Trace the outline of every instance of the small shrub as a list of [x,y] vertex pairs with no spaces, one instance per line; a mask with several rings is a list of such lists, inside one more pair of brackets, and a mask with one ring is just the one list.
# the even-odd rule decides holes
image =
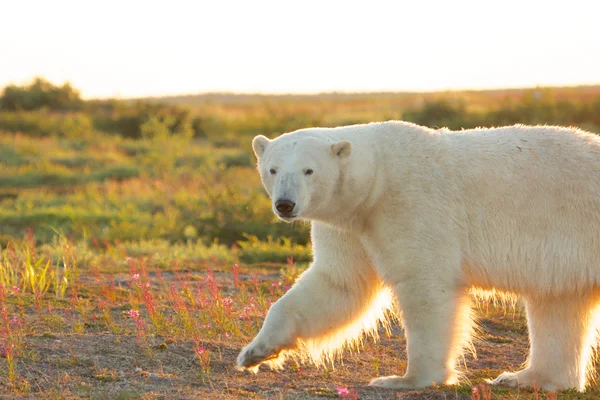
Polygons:
[[60,135],[65,137],[74,139],[79,138],[88,137],[92,134],[93,125],[91,120],[86,114],[82,114],[65,115],[60,122],[59,127],[59,131]]
[[312,260],[311,246],[304,246],[292,243],[289,238],[281,238],[275,241],[271,235],[264,241],[259,240],[256,236],[244,235],[248,239],[245,241],[239,241],[237,242],[241,249],[240,258],[243,261],[248,263],[275,262],[285,263],[290,257],[298,262],[308,262]]
[[150,116],[140,127],[140,131],[143,138],[148,139],[165,139],[169,137],[171,133],[171,128],[174,123],[174,118],[161,118],[157,116]]

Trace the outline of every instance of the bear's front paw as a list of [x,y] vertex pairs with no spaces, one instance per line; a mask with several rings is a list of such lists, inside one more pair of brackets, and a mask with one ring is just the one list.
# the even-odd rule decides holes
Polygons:
[[242,350],[237,359],[237,370],[248,370],[255,373],[258,372],[258,369],[261,364],[270,361],[272,362],[278,359],[283,349],[270,347],[263,343],[258,343],[256,344],[252,343],[243,349]]

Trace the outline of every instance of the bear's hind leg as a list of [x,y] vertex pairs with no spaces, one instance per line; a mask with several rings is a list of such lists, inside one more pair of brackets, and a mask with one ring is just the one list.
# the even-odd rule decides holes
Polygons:
[[527,298],[526,307],[531,349],[526,368],[514,373],[505,372],[493,381],[494,384],[513,386],[532,386],[548,390],[560,390],[572,388],[583,391],[586,384],[586,378],[591,359],[596,337],[596,327],[594,321],[594,314],[595,302],[590,298],[570,298],[566,296],[558,298]]
[[408,362],[406,371],[404,376],[395,376],[383,377],[372,380],[370,385],[387,388],[398,389],[412,389],[428,387],[434,383],[439,385],[456,383],[457,379],[456,363],[465,346],[469,342],[472,329],[471,308],[471,298],[466,290],[454,288],[449,285],[441,285],[437,287],[431,284],[423,285],[418,282],[411,281],[396,286],[396,292],[402,313],[402,318],[406,333]]

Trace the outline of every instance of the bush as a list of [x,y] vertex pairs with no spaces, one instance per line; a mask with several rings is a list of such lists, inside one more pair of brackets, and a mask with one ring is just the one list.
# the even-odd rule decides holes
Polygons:
[[148,139],[167,139],[171,132],[171,127],[174,123],[173,118],[160,118],[156,116],[150,116],[140,127],[141,137]]
[[207,136],[204,127],[204,123],[202,119],[200,118],[194,118],[192,121],[191,127],[193,131],[194,137],[200,138],[204,138]]
[[68,82],[59,87],[42,78],[36,78],[30,85],[22,86],[10,85],[5,87],[2,95],[0,98],[0,109],[10,111],[27,111],[36,110],[44,108],[53,111],[73,111],[82,109],[83,103],[79,91],[74,89]]
[[100,115],[95,115],[93,118],[93,125],[97,130],[122,136],[128,138],[140,138],[141,134],[140,127],[143,122],[143,115],[118,115],[114,116]]
[[165,138],[173,134],[185,137],[191,137],[196,135],[197,130],[201,130],[200,121],[193,120],[188,110],[173,106],[167,106],[142,102],[131,104],[112,101],[104,103],[96,102],[91,104],[89,111],[93,116],[93,124],[96,129],[130,138],[143,138],[160,137]]
[[173,135],[176,135],[181,138],[191,138],[193,135],[193,131],[189,119],[183,119],[179,120],[175,117],[171,115],[164,116],[150,115],[144,123],[140,127],[141,136],[146,139],[163,140],[167,139]]
[[92,134],[93,126],[91,119],[85,114],[77,113],[79,114],[67,115],[60,121],[59,128],[59,135],[62,136],[73,139],[78,138],[88,137]]
[[588,102],[567,100],[556,100],[552,91],[533,90],[527,93],[518,101],[508,99],[503,101],[496,107],[477,112],[467,110],[463,101],[454,103],[444,99],[427,102],[420,108],[405,112],[403,116],[404,120],[434,128],[447,127],[451,129],[466,129],[481,126],[502,126],[520,123],[532,125],[539,124],[575,126],[597,132],[600,126],[600,96]]
[[275,241],[272,236],[269,236],[266,241],[262,241],[255,236],[249,235],[244,235],[247,240],[237,242],[241,249],[240,254],[240,259],[246,263],[274,262],[285,263],[290,257],[297,262],[310,262],[312,259],[311,245],[304,246],[295,244],[288,238],[282,237]]
[[12,133],[23,133],[33,137],[56,136],[75,138],[87,137],[92,133],[93,127],[91,119],[86,115],[82,113],[59,114],[42,111],[22,111],[18,112],[0,112],[0,130]]
[[404,120],[418,124],[436,128],[447,127],[451,129],[459,129],[464,127],[469,124],[471,118],[468,114],[465,106],[462,102],[455,104],[443,99],[426,103],[421,109],[408,112],[403,115]]

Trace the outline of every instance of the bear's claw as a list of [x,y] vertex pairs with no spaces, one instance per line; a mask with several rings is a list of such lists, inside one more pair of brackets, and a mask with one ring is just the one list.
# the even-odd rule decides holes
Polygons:
[[237,359],[237,364],[236,369],[243,371],[244,370],[249,370],[255,373],[257,372],[260,365],[265,362],[276,359],[280,356],[282,349],[276,349],[270,350],[265,349],[260,346],[248,346],[241,352]]

